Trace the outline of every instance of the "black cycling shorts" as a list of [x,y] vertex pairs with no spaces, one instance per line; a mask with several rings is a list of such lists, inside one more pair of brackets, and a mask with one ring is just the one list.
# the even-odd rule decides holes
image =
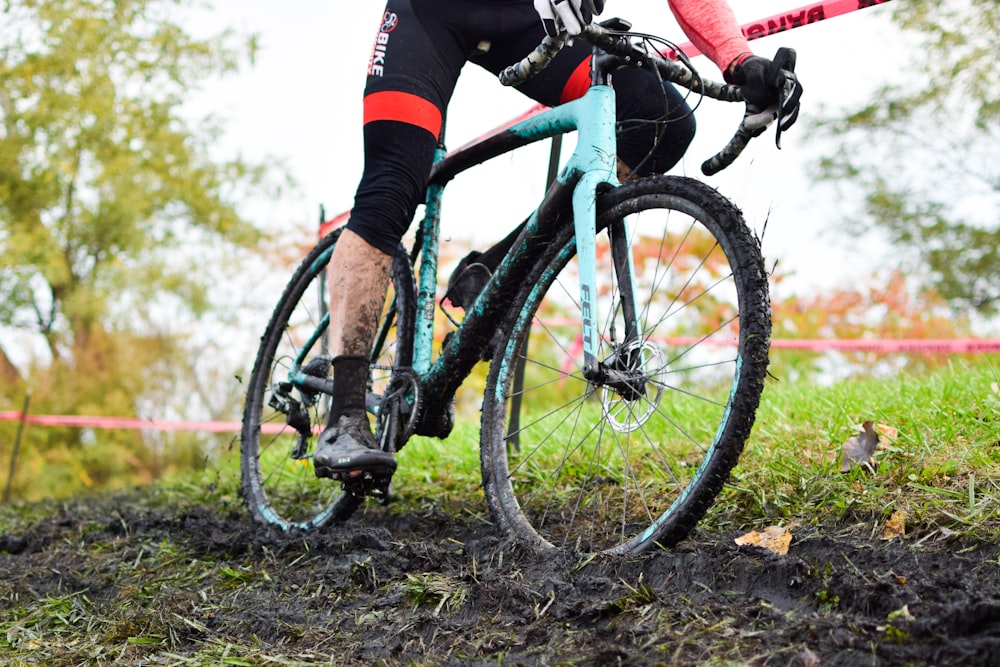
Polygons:
[[[371,52],[364,102],[365,168],[347,227],[384,252],[391,252],[405,233],[423,194],[445,113],[463,64],[470,61],[496,74],[534,49],[545,35],[531,0],[389,0]],[[671,84],[663,87],[651,73],[624,68],[613,75],[619,124],[618,151],[623,162],[633,168],[642,161],[656,144],[654,155],[642,165],[642,173],[661,173],[679,161],[694,135],[695,124],[689,108]],[[590,46],[579,40],[562,51],[543,71],[517,88],[527,96],[548,107],[583,96],[589,84]],[[665,101],[670,119],[665,135],[657,142],[658,125],[628,122],[663,118]]]

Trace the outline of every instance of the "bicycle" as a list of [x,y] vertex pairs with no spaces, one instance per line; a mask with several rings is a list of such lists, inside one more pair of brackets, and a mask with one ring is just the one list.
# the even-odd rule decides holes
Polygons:
[[[594,83],[582,99],[553,108],[448,154],[442,139],[429,180],[423,216],[410,251],[400,246],[392,261],[391,286],[372,357],[367,403],[381,448],[397,452],[413,434],[445,438],[452,431],[454,395],[478,362],[490,361],[480,432],[481,473],[487,504],[499,531],[539,550],[562,548],[593,554],[634,554],[655,545],[670,546],[684,538],[710,507],[734,467],[749,436],[764,384],[771,333],[767,277],[758,241],[735,206],[713,188],[686,176],[653,176],[619,184],[615,167],[615,107],[607,73],[620,65],[652,67],[664,77],[717,100],[740,101],[739,89],[701,79],[691,66],[649,51],[658,38],[629,32],[630,25],[618,20],[589,27],[581,37],[595,45]],[[390,480],[365,479],[338,487],[313,475],[310,448],[325,423],[332,383],[328,376],[324,271],[339,236],[338,229],[321,240],[298,267],[276,307],[262,339],[251,379],[244,413],[241,451],[243,496],[254,519],[285,529],[313,530],[349,517],[367,495],[388,502]],[[460,172],[527,144],[577,130],[577,148],[485,288],[434,356],[434,310],[438,303],[438,257],[442,196],[446,184]],[[560,40],[550,38],[503,74],[508,83],[537,70],[561,47]],[[731,144],[705,166],[716,170],[734,159],[753,133],[742,126]]]

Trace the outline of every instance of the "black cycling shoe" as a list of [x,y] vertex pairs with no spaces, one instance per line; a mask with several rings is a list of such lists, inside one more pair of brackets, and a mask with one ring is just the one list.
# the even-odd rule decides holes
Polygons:
[[344,482],[363,477],[391,477],[397,466],[394,456],[390,453],[379,449],[371,433],[366,414],[358,415],[341,415],[337,424],[324,430],[319,437],[313,459],[315,473],[317,477],[326,477]]

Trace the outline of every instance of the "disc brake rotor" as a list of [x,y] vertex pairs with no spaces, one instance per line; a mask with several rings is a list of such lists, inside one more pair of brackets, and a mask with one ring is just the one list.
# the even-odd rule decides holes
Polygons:
[[665,357],[658,347],[648,341],[637,341],[616,351],[616,356],[635,360],[628,365],[641,379],[645,389],[636,397],[625,397],[619,390],[606,386],[601,389],[601,400],[605,420],[614,431],[621,433],[632,432],[642,427],[656,411],[662,396],[666,371]]

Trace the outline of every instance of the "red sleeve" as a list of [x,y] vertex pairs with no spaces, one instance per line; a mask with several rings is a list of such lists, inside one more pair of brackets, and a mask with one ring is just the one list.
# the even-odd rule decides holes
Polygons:
[[748,42],[742,33],[731,8],[726,0],[669,0],[669,5],[682,29],[690,40],[724,72],[731,63],[742,54],[751,52]]

